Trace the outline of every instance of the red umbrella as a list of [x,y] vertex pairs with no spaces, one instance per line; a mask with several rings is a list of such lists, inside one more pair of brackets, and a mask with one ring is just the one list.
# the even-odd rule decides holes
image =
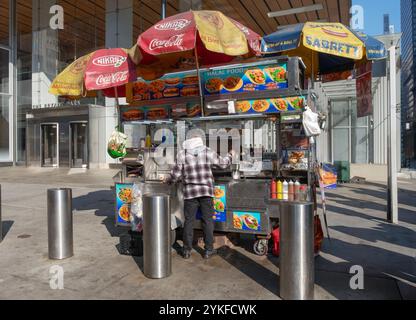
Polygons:
[[118,48],[113,49],[102,49],[77,59],[55,78],[50,88],[50,93],[59,96],[65,96],[71,98],[81,98],[87,96],[93,96],[96,91],[103,91],[106,96],[112,97],[125,96],[125,84],[135,81],[137,78],[135,65],[130,57],[129,50]]
[[238,57],[247,57],[260,54],[260,45],[261,37],[250,29],[217,11],[189,11],[164,19],[140,35],[137,43],[142,55],[140,63],[141,69],[154,70],[154,75],[145,74],[144,78],[153,78],[181,67],[181,62],[197,57],[196,64],[209,65],[229,62]]

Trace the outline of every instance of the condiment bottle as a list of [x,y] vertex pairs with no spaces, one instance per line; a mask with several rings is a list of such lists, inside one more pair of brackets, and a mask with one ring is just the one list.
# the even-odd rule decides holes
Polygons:
[[299,201],[299,197],[300,189],[301,185],[297,179],[294,186],[294,199],[295,201]]
[[279,180],[277,183],[277,194],[278,200],[283,200],[283,185],[282,181]]
[[149,133],[146,137],[146,148],[151,148],[152,146],[152,142],[150,134]]
[[275,179],[272,179],[271,186],[271,198],[273,199],[277,199],[277,183]]
[[289,185],[287,181],[285,180],[283,183],[283,200],[285,200],[285,201],[289,200]]
[[288,197],[289,201],[294,201],[294,182],[292,181],[289,182],[288,191]]

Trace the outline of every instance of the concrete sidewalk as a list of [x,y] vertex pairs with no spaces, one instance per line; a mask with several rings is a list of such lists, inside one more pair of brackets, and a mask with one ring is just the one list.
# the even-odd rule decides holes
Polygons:
[[[0,168],[0,183],[2,187],[4,240],[0,245],[0,299],[238,299],[279,299],[279,278],[278,259],[274,257],[259,257],[251,253],[252,240],[245,238],[241,241],[241,246],[221,249],[219,256],[205,262],[196,251],[189,262],[184,260],[173,252],[173,274],[170,278],[156,281],[147,279],[142,274],[142,259],[120,255],[118,250],[120,230],[114,227],[112,180],[117,171],[110,170],[80,171],[54,170],[14,168]],[[316,260],[316,299],[416,299],[416,183],[402,181],[400,185],[400,225],[391,225],[386,222],[386,188],[381,184],[344,185],[328,194],[329,223],[332,241],[326,240],[321,254]],[[75,257],[64,261],[49,261],[47,255],[46,190],[51,187],[73,187]],[[50,285],[50,266],[61,265],[65,272],[65,290],[51,290]],[[363,266],[365,274],[364,290],[352,290],[349,284],[352,276],[349,272],[353,265]]]

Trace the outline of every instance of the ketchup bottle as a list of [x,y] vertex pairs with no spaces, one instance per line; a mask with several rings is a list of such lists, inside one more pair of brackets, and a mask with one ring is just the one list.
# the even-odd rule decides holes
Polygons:
[[277,184],[276,180],[273,179],[271,183],[271,198],[273,199],[277,199]]

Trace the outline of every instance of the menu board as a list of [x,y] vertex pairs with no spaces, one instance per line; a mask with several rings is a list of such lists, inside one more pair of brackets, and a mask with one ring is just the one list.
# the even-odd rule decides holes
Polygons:
[[136,121],[142,121],[146,120],[151,121],[172,119],[191,118],[198,117],[202,116],[202,110],[200,100],[196,100],[198,101],[179,104],[160,105],[156,106],[130,107],[121,107],[121,119],[123,122]]
[[233,223],[234,229],[245,231],[261,231],[261,214],[256,212],[244,212],[236,211],[234,212],[233,213]]
[[206,71],[202,73],[203,85],[205,95],[223,94],[260,91],[282,89],[288,88],[287,69],[287,63],[280,63],[278,64],[259,66],[244,67],[229,69],[219,69]]
[[130,226],[130,218],[132,198],[132,194],[133,184],[116,184],[115,188],[116,196],[116,225],[121,226]]
[[235,107],[237,113],[242,114],[246,113],[248,114],[271,113],[276,113],[294,111],[302,110],[305,102],[305,98],[301,96],[291,97],[271,99],[248,100],[236,102]]
[[134,104],[135,102],[159,100],[164,99],[184,97],[200,97],[199,80],[196,72],[194,73],[184,72],[186,73],[180,73],[170,74],[153,81],[146,81],[141,79],[127,86],[127,100],[130,104]]
[[[213,211],[213,218],[214,222],[226,222],[227,220],[226,212],[227,208],[226,197],[226,186],[215,186],[214,190]],[[201,220],[202,216],[202,214],[200,210],[198,210],[196,218],[198,219],[196,220]]]

